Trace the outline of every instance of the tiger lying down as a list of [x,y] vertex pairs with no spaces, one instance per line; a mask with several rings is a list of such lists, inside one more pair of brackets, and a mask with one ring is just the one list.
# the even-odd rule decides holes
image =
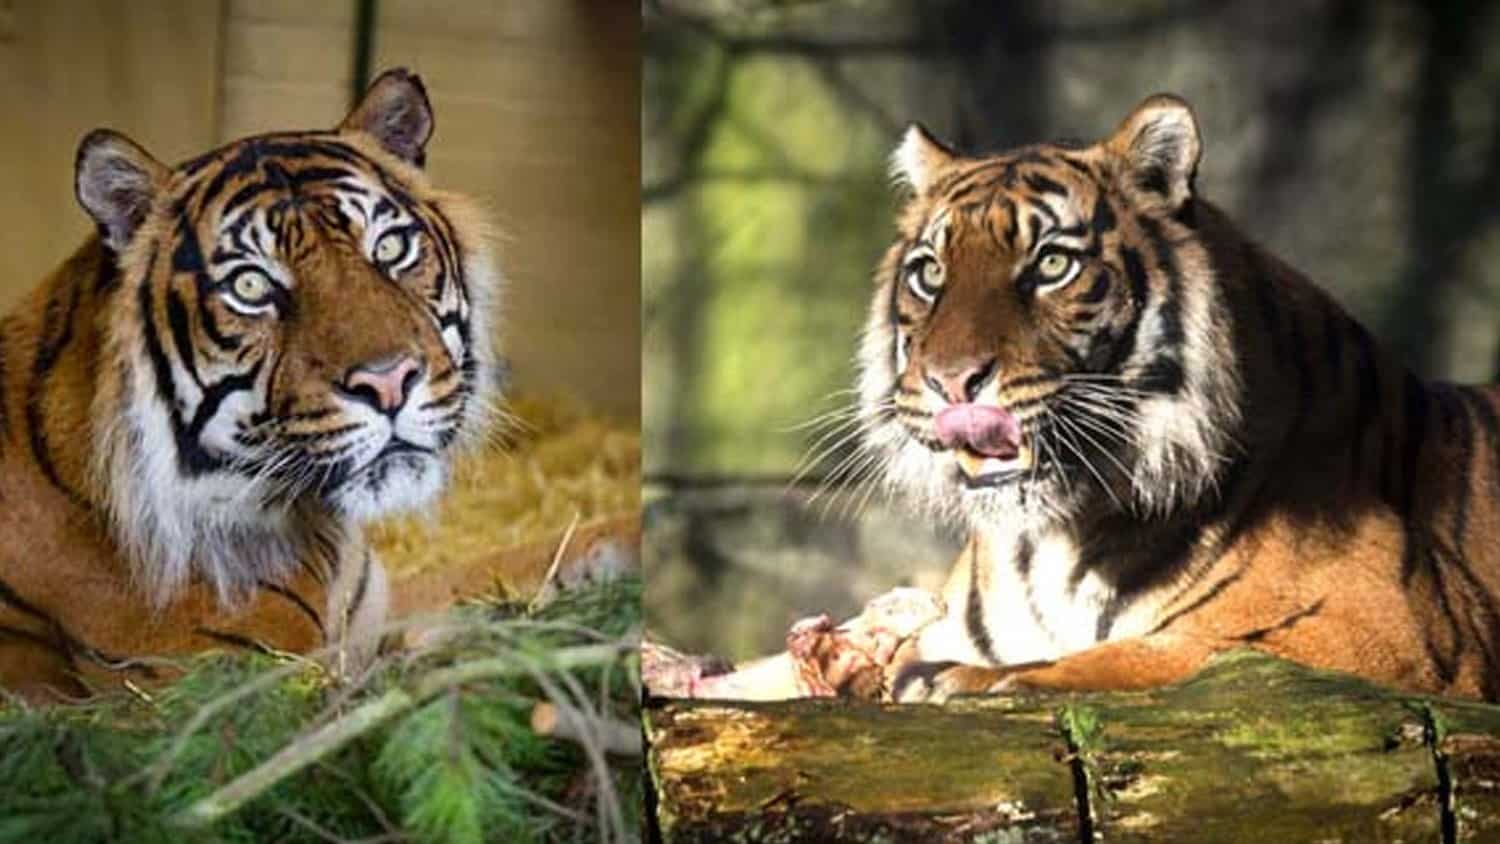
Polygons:
[[77,155],[75,192],[99,231],[10,314],[0,330],[0,502],[0,685],[31,697],[70,696],[163,676],[162,658],[228,645],[305,652],[331,647],[347,667],[371,656],[387,605],[385,575],[360,536],[362,521],[431,502],[444,489],[455,450],[477,440],[498,387],[489,321],[499,279],[487,254],[485,226],[467,200],[432,188],[421,169],[434,118],[419,78],[397,69],[381,75],[338,129],[247,137],[175,167],[163,166],[123,135],[100,129],[84,138]]
[[1410,691],[1500,700],[1500,427],[1496,389],[1424,382],[1395,361],[1323,291],[1251,242],[1194,189],[1201,137],[1188,104],[1160,95],[1140,104],[1106,140],[1085,148],[1042,144],[983,159],[960,156],[914,125],[894,155],[895,171],[913,193],[880,268],[859,357],[864,446],[879,455],[886,481],[936,520],[964,525],[970,536],[940,598],[918,613],[912,600],[878,603],[841,628],[819,618],[793,628],[790,652],[736,676],[698,669],[674,678],[676,693],[743,697],[839,693],[912,700],[1021,689],[1134,689],[1183,680],[1219,650],[1248,646],[1311,666],[1346,671]]

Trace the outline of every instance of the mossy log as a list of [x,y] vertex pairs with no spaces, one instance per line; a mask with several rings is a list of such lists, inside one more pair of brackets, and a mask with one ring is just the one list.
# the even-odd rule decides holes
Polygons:
[[1315,671],[1249,651],[1222,656],[1184,684],[1147,692],[1017,695],[959,699],[941,707],[817,699],[762,703],[656,700],[644,710],[657,832],[665,842],[846,840],[1032,842],[1050,841],[1415,842],[1500,840],[1500,707],[1403,695],[1346,675]]

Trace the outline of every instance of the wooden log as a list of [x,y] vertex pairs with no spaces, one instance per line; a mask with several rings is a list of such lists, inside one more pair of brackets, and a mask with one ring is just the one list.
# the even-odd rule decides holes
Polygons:
[[1189,841],[1239,842],[1298,841],[1385,842],[1440,840],[1436,766],[1418,714],[1400,695],[1347,675],[1314,671],[1251,651],[1219,658],[1186,684],[1146,693],[1077,695],[1066,705],[1084,709],[1097,719],[1102,736],[1081,748],[1095,789],[1089,803],[1105,840],[1125,842]]
[[1460,701],[1428,701],[1426,708],[1438,751],[1435,755],[1442,774],[1440,786],[1452,797],[1446,802],[1452,817],[1453,840],[1479,842],[1500,840],[1500,707]]
[[1074,839],[1076,818],[1068,768],[1054,760],[1063,750],[1047,709],[960,705],[944,708],[815,699],[767,703],[676,702],[646,711],[647,735],[660,830],[666,842],[715,841],[958,840],[957,836],[1009,832],[1020,842]]
[[824,699],[765,702],[652,700],[644,712],[658,831],[666,842],[733,840],[1052,841],[1411,842],[1500,840],[1500,706],[1417,699],[1341,674],[1316,671],[1250,651],[1221,656],[1184,684],[1146,692],[1002,696],[960,699],[940,708]]

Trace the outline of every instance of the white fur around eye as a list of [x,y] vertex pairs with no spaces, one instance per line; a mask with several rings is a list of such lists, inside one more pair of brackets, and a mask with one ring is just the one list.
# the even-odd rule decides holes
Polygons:
[[913,293],[926,302],[933,302],[945,281],[945,269],[935,256],[928,252],[923,251],[915,253],[907,258],[902,271],[907,285]]

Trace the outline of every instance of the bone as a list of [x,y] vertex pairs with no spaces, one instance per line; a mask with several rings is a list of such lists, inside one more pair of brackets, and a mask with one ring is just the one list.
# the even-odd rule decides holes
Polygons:
[[813,697],[847,697],[871,700],[885,699],[889,692],[889,680],[902,652],[924,627],[945,615],[945,606],[938,596],[925,590],[900,588],[869,601],[860,615],[836,626],[826,614],[800,620],[788,631],[786,652],[744,663],[731,671],[722,670],[723,663],[712,658],[690,657],[651,643],[642,647],[642,675],[648,689],[656,695],[710,699],[773,700]]

